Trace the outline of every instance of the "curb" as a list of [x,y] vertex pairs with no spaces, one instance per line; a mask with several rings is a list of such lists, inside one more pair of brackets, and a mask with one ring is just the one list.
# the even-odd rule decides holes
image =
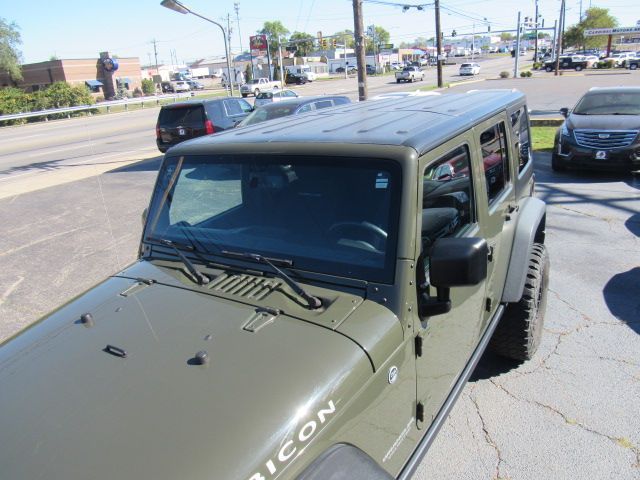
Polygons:
[[531,117],[530,120],[530,126],[546,126],[559,127],[564,121],[564,119],[544,118],[535,118]]

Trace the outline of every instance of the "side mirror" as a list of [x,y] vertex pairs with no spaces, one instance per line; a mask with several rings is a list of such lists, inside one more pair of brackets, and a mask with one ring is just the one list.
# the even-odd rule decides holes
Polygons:
[[147,219],[148,213],[148,208],[145,208],[142,213],[141,218],[143,228],[144,227]]
[[567,118],[569,114],[569,109],[566,107],[564,107],[560,109],[560,114],[565,118]]
[[441,238],[435,241],[429,255],[429,270],[430,284],[438,289],[436,298],[430,297],[424,292],[419,299],[419,316],[423,318],[449,312],[451,308],[450,293],[450,288],[455,287],[476,285],[486,279],[487,273],[488,249],[486,240],[479,238]]

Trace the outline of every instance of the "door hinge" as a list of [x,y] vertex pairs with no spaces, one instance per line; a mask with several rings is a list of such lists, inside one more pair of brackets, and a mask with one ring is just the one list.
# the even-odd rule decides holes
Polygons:
[[415,353],[416,357],[421,357],[422,355],[423,339],[421,335],[417,335],[415,338]]
[[494,245],[489,245],[488,248],[488,262],[492,262],[494,257]]
[[416,420],[419,422],[424,422],[424,405],[420,402],[418,402],[416,406]]

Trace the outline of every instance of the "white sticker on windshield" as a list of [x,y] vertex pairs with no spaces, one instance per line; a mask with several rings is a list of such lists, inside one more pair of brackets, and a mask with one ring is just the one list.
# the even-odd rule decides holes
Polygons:
[[376,189],[387,189],[389,181],[387,173],[383,172],[381,172],[377,174],[375,186]]

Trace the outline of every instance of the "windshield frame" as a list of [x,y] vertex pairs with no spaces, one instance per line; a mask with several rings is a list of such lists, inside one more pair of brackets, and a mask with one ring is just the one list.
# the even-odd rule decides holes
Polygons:
[[[315,275],[342,278],[349,281],[353,280],[385,284],[394,284],[398,249],[403,183],[403,174],[402,165],[396,160],[388,158],[366,158],[354,156],[345,157],[271,154],[254,155],[250,154],[196,154],[183,156],[166,156],[161,167],[155,184],[147,218],[143,231],[142,240],[144,245],[153,248],[158,246],[152,238],[167,234],[156,230],[156,224],[168,198],[172,197],[180,172],[196,161],[224,165],[231,164],[248,165],[254,162],[268,165],[279,164],[284,166],[309,165],[309,166],[365,169],[370,172],[382,170],[389,174],[390,189],[386,225],[388,237],[380,265],[376,267],[338,261],[336,256],[304,256],[284,250],[277,251],[271,250],[252,249],[249,253],[270,257],[291,259],[293,264],[288,269],[306,272]],[[208,248],[206,252],[198,248],[198,254],[215,263],[237,266],[239,260],[225,255],[230,251],[248,251],[245,246],[231,243],[211,236],[208,242],[198,238],[198,247],[204,243]],[[165,189],[162,179],[170,174],[170,179]],[[171,241],[184,242],[182,238],[168,236]],[[146,256],[153,257],[152,251],[142,248]],[[256,265],[253,261],[250,268],[256,269]]]

